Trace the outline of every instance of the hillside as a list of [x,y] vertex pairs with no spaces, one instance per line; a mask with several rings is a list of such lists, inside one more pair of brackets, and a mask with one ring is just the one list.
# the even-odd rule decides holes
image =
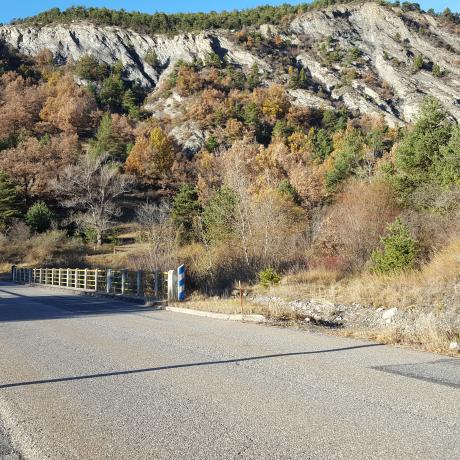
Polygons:
[[[344,104],[350,110],[362,113],[382,115],[390,125],[413,121],[423,97],[429,94],[438,98],[455,118],[460,119],[460,65],[458,56],[460,49],[459,25],[443,16],[438,17],[415,10],[404,11],[400,8],[373,3],[350,3],[302,13],[300,7],[294,10],[284,24],[249,26],[238,32],[221,29],[166,35],[143,34],[126,28],[93,24],[88,19],[71,21],[48,23],[53,17],[41,24],[39,19],[0,28],[0,38],[23,53],[35,56],[42,49],[49,49],[57,62],[77,61],[80,56],[90,53],[110,65],[122,62],[126,70],[126,77],[150,89],[166,78],[178,61],[192,62],[206,57],[214,51],[222,59],[249,72],[252,65],[257,63],[265,81],[286,84],[289,80],[289,68],[304,69],[306,80],[302,88],[290,91],[290,98],[301,106],[324,106]],[[146,58],[153,53],[156,57],[154,65]]]

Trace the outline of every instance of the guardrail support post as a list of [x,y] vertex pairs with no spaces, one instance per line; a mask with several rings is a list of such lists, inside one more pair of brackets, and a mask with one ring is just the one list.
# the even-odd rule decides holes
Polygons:
[[126,270],[122,269],[124,270],[121,270],[121,294],[123,295],[125,291],[127,274]]
[[176,297],[177,289],[177,271],[175,270],[169,270],[168,273],[168,301],[172,301],[176,300],[177,296]]
[[66,286],[69,287],[71,286],[71,281],[70,277],[71,271],[68,267],[67,269],[66,280]]
[[29,269],[28,272],[29,284],[32,284],[32,269]]
[[83,288],[86,290],[87,288],[87,279],[88,271],[85,267],[84,272]]
[[95,269],[94,272],[95,282],[94,287],[94,291],[97,292],[98,290],[98,269]]
[[143,272],[140,270],[139,269],[136,273],[136,292],[137,296],[142,296],[143,294],[143,287],[142,283],[143,277]]
[[154,297],[157,301],[158,300],[159,294],[160,273],[159,271],[160,270],[155,270],[154,275]]
[[17,269],[15,265],[13,265],[11,269],[12,280],[15,281],[16,281],[17,271]]
[[112,271],[111,269],[107,269],[106,274],[106,292],[109,293],[111,292],[112,286]]

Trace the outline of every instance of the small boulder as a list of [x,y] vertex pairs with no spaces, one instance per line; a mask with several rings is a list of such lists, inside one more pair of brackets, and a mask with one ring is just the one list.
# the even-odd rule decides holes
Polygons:
[[382,319],[384,319],[388,322],[386,323],[390,323],[398,311],[399,310],[395,307],[391,308],[388,308],[390,309],[384,311],[382,315]]

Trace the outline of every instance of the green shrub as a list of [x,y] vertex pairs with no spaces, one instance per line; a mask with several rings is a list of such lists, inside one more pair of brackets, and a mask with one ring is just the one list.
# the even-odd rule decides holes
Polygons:
[[444,72],[443,72],[438,64],[434,64],[432,68],[432,74],[436,77],[438,78],[443,76]]
[[413,63],[413,71],[416,72],[420,71],[423,68],[424,64],[424,60],[422,55],[419,54],[415,56]]
[[264,286],[269,286],[274,284],[278,284],[281,280],[281,276],[274,269],[270,267],[267,268],[259,272],[259,279],[260,283]]
[[157,55],[155,51],[153,50],[149,50],[146,54],[144,58],[145,62],[147,63],[154,68],[156,68],[158,67],[160,63]]
[[416,240],[411,236],[407,227],[399,217],[395,222],[387,226],[387,234],[381,238],[382,249],[373,251],[371,258],[373,265],[373,269],[376,273],[387,274],[404,270],[413,269],[415,266],[418,253],[418,245]]
[[51,225],[54,216],[52,212],[43,201],[37,201],[27,212],[25,218],[27,224],[35,231],[40,233],[45,231],[49,229]]

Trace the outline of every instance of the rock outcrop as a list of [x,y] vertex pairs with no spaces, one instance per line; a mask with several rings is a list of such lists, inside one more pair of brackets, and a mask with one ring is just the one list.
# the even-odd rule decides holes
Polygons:
[[[354,4],[330,7],[301,15],[285,26],[261,26],[260,33],[267,40],[275,33],[296,49],[298,66],[303,67],[311,83],[308,89],[289,91],[295,104],[320,107],[344,104],[352,111],[383,116],[391,126],[413,121],[421,102],[426,95],[432,95],[441,100],[454,118],[460,121],[460,32],[440,19],[417,12],[408,12],[371,2],[358,5]],[[70,59],[77,60],[82,54],[93,54],[110,65],[120,60],[125,65],[127,78],[138,81],[145,87],[153,89],[178,60],[190,61],[206,58],[211,52],[215,52],[232,64],[248,71],[256,62],[266,77],[265,82],[288,82],[287,68],[283,73],[273,71],[277,66],[276,58],[269,53],[261,54],[243,47],[234,39],[231,31],[208,31],[167,36],[163,35],[147,36],[127,29],[77,22],[44,26],[10,25],[0,27],[0,39],[23,53],[34,55],[44,48],[51,50],[57,62],[64,62]],[[151,51],[155,52],[159,62],[154,68],[144,58]],[[423,60],[423,68],[414,68],[414,60],[419,55]],[[326,60],[329,53],[335,53],[333,62]]]

